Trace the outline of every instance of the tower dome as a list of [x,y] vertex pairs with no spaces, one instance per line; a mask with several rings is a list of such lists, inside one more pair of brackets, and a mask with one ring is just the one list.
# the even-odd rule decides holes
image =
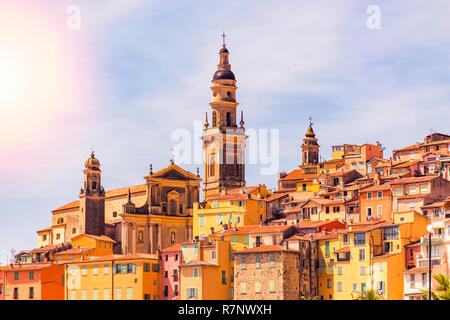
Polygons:
[[100,163],[98,159],[95,158],[94,152],[92,152],[90,158],[87,159],[85,163],[85,167],[88,168],[97,168],[97,170],[100,166]]

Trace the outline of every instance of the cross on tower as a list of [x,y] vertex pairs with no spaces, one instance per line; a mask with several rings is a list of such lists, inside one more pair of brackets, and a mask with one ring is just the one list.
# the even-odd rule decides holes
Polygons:
[[312,116],[311,116],[307,119],[309,119],[310,125],[314,124],[312,122]]
[[223,44],[225,44],[225,40],[226,34],[223,32],[221,36],[223,39]]

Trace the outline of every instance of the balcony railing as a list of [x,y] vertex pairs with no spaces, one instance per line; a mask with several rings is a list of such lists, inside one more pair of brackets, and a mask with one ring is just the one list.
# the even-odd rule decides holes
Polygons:
[[316,270],[318,274],[333,274],[334,270],[334,268],[332,267],[328,267],[324,268],[319,268]]
[[[441,234],[442,235],[433,235],[431,238],[431,244],[436,244],[441,243],[445,241],[445,235]],[[426,236],[422,236],[421,239],[421,244],[429,244],[429,237],[428,235]]]

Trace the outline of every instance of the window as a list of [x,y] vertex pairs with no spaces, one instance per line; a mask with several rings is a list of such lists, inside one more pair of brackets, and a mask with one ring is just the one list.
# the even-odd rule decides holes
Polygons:
[[178,281],[178,269],[173,269],[173,275],[174,281]]
[[353,162],[352,161],[351,166],[352,169],[356,169],[356,164],[357,163]]
[[60,234],[58,234],[60,233],[56,234],[56,240],[59,240],[60,238]]
[[178,296],[179,292],[179,290],[178,285],[175,285],[174,288],[174,295],[177,296]]
[[340,282],[337,282],[337,289],[338,291],[342,291],[342,282],[338,281]]
[[103,293],[103,300],[110,300],[110,293],[109,288],[104,288]]
[[163,295],[164,297],[168,297],[168,286],[166,285],[164,286]]
[[193,277],[196,278],[199,276],[199,269],[197,268],[193,268]]
[[388,227],[384,228],[384,240],[388,240],[397,239],[399,238],[399,230],[398,226],[393,226],[395,227]]
[[133,298],[133,292],[132,288],[133,289],[132,287],[128,287],[127,290],[127,300],[132,300]]
[[244,237],[243,242],[244,244],[248,244],[249,242],[249,237],[247,233],[246,235],[242,236]]
[[409,207],[412,208],[414,208],[415,204],[414,199],[410,199]]
[[358,290],[357,287],[357,283],[353,283],[353,291],[357,291]]
[[81,300],[87,300],[87,291],[86,289],[82,289],[81,292]]
[[94,265],[93,268],[93,275],[98,275],[98,265]]
[[211,253],[212,260],[216,260],[216,252],[214,249]]
[[362,296],[365,297],[366,295],[366,285],[367,284],[363,283],[361,285]]
[[261,282],[255,282],[255,293],[261,293]]
[[246,259],[247,258],[243,257],[241,259],[241,269],[244,269],[242,270],[246,269]]
[[122,289],[120,288],[116,288],[115,300],[121,300],[122,298]]
[[261,267],[260,258],[261,257],[257,256],[255,258],[255,267],[256,269],[260,269]]
[[19,280],[19,272],[14,272],[14,280]]
[[246,289],[246,282],[241,282],[240,286],[240,290],[241,294],[246,294],[247,290]]
[[158,264],[152,264],[152,272],[160,272],[160,265]]
[[270,255],[269,257],[270,263],[270,268],[274,268],[275,266],[275,259],[274,255]]
[[218,200],[213,200],[212,208],[213,207],[214,208],[218,208]]
[[383,197],[383,192],[381,191],[380,190],[377,194],[378,199],[382,199]]
[[327,259],[330,255],[330,243],[327,239],[327,241],[325,241],[325,257],[327,257]]
[[31,271],[29,273],[29,280],[34,280],[34,273],[35,272]]
[[187,295],[188,299],[197,299],[197,288],[187,288]]
[[338,271],[338,275],[342,275],[342,266],[338,266],[337,271]]
[[205,217],[204,215],[200,215],[199,218],[199,223],[200,227],[204,227],[205,225]]
[[222,284],[227,284],[226,271],[222,271],[221,273],[222,277]]
[[427,275],[426,273],[422,273],[422,286],[425,287],[426,287],[427,283]]
[[270,280],[269,285],[269,291],[270,293],[274,293],[275,291],[275,280]]
[[370,192],[367,193],[367,198],[368,200],[372,199],[372,193]]
[[363,162],[359,162],[359,170],[363,170],[364,168],[364,163]]
[[232,243],[235,244],[237,243],[237,235],[232,235]]
[[71,290],[70,300],[76,300],[76,290]]
[[117,216],[117,212],[113,212],[113,218],[116,218]]
[[360,269],[360,275],[365,275],[365,266],[361,266]]
[[82,266],[81,271],[82,276],[86,276],[87,274],[87,267],[86,266]]
[[222,213],[219,213],[217,216],[217,225],[222,225],[223,221],[223,217]]
[[410,288],[415,288],[415,274],[411,274],[410,277]]
[[412,195],[417,193],[416,190],[416,186],[414,185],[410,185],[407,187],[408,193],[408,194]]
[[377,216],[381,216],[382,214],[382,205],[378,205],[377,208]]
[[99,290],[97,289],[93,289],[93,300],[99,300]]
[[332,280],[333,279],[329,278],[327,280],[327,288],[330,288],[328,289],[332,288]]
[[241,217],[240,216],[236,216],[235,220],[236,222],[235,221],[236,225],[239,225],[241,222]]
[[32,299],[34,298],[34,287],[30,287],[29,290],[29,298]]
[[373,208],[369,207],[367,209],[367,217],[371,217],[372,215],[372,209]]
[[148,263],[144,263],[144,272],[150,272],[150,264]]
[[343,237],[343,243],[346,244],[348,243],[348,234],[344,234]]
[[361,245],[365,245],[365,233],[355,233],[354,237],[355,246]]
[[394,189],[393,187],[394,195],[397,196],[401,196],[402,194],[402,188],[400,187],[395,187]]
[[175,261],[178,261],[178,254],[175,254]]
[[326,214],[328,214],[330,210],[329,209],[331,208],[327,207],[326,208]]
[[[164,277],[167,278],[168,278],[168,271],[165,271]],[[194,272],[194,274],[195,274],[195,273]]]
[[360,249],[359,252],[359,261],[364,261],[365,259],[365,249]]
[[420,188],[420,192],[421,194],[428,193],[428,184],[422,184],[418,187]]

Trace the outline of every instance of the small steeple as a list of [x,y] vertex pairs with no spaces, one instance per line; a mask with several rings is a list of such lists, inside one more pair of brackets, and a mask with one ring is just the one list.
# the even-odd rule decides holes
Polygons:
[[149,175],[153,175],[152,166],[152,164],[150,164],[150,168]]
[[128,200],[127,204],[133,204],[131,200],[131,195],[130,188],[128,188]]
[[245,121],[244,123],[243,116],[243,110],[241,110],[241,117],[240,126],[243,127],[244,127]]
[[206,111],[205,125],[204,123],[204,125],[205,129],[209,127],[208,119],[208,115]]
[[200,177],[199,171],[199,167],[197,167],[197,177]]

